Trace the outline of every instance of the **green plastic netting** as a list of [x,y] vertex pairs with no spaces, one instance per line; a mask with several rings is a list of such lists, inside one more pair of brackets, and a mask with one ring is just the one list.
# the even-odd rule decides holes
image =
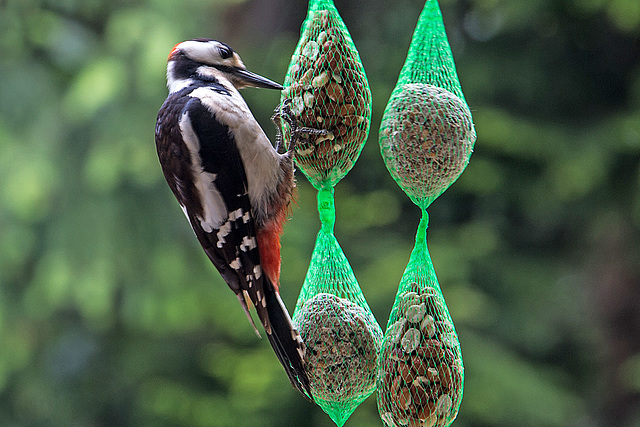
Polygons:
[[[300,40],[293,55],[285,80],[282,101],[288,103],[298,125],[308,129],[296,134],[296,163],[318,192],[318,209],[322,225],[317,237],[310,264],[292,319],[306,345],[305,366],[310,382],[313,399],[331,418],[338,426],[342,426],[360,403],[375,391],[378,354],[382,339],[382,330],[367,304],[350,265],[334,235],[335,212],[334,187],[349,171],[359,156],[369,132],[371,109],[371,94],[359,55],[345,25],[331,0],[310,0],[307,17],[302,26]],[[282,122],[284,141],[289,144],[293,136],[287,122]]]
[[323,134],[309,135],[298,143],[295,150],[297,165],[317,189],[335,186],[352,167],[359,156],[369,132],[371,111],[371,93],[361,60],[349,33],[332,0],[311,0],[306,18],[302,26],[300,39],[292,57],[285,79],[282,100],[291,100],[291,111],[303,126],[323,130]]
[[459,340],[439,285],[427,247],[426,232],[428,221],[427,207],[458,178],[468,163],[476,137],[471,115],[458,80],[440,9],[436,0],[427,0],[418,21],[404,66],[385,110],[380,129],[381,154],[392,177],[422,211],[414,248],[398,289],[388,322],[378,362],[378,406],[381,417],[386,426],[449,426],[457,415],[462,400],[464,372]]
[[457,179],[468,163],[476,137],[471,115],[460,86],[437,0],[427,0],[416,27],[406,60],[384,113],[380,130],[380,143],[382,156],[389,171],[398,184],[419,207],[426,208]]
[[423,209],[423,216],[417,231],[415,245],[399,286],[387,326],[378,363],[377,387],[378,391],[377,399],[380,415],[386,426],[449,426],[457,415],[462,398],[464,373],[461,350],[457,334],[439,285],[427,247],[426,232],[428,221],[428,214]]
[[333,188],[318,191],[318,207],[322,224],[318,233],[309,268],[294,311],[293,320],[299,331],[306,346],[305,365],[310,382],[313,399],[331,418],[338,426],[342,426],[357,407],[375,391],[378,354],[382,339],[382,330],[372,313],[359,286],[351,267],[333,233],[335,214]]

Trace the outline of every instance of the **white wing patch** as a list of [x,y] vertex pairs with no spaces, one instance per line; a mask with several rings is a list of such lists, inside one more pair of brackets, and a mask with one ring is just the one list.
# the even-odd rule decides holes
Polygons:
[[231,232],[231,222],[225,222],[220,228],[217,233],[217,246],[218,248],[222,248],[224,244],[225,242],[226,244],[226,236],[228,236]]
[[242,243],[240,244],[240,248],[243,252],[247,252],[253,249],[257,246],[256,240],[254,237],[250,237],[244,236],[243,239]]
[[[258,279],[260,278],[262,274],[262,270],[260,265],[255,265],[254,268],[254,275],[256,279]],[[252,284],[253,283],[250,283],[250,288]]]
[[[202,229],[209,234],[227,221],[227,207],[221,195],[213,183],[216,178],[216,174],[204,172],[199,154],[200,147],[200,143],[193,128],[188,114],[184,113],[180,119],[179,124],[183,139],[190,153],[194,183],[203,205],[203,217],[198,216]],[[217,245],[220,247],[220,240]]]
[[239,259],[237,258],[235,259],[229,263],[229,266],[235,270],[239,270],[242,266],[242,265]]

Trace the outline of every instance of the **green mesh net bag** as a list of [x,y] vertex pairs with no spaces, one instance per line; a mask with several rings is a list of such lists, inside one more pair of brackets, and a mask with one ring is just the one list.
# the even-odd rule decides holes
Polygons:
[[314,400],[331,418],[338,426],[342,426],[360,403],[376,390],[377,359],[383,334],[364,297],[349,263],[333,233],[335,214],[333,188],[320,190],[318,194],[318,205],[322,226],[318,233],[309,268],[294,311],[293,320],[306,346],[305,364]]
[[418,206],[425,208],[452,184],[462,172],[468,163],[476,137],[471,115],[460,86],[437,0],[427,0],[416,27],[406,60],[383,115],[380,131],[380,145],[383,158],[390,173],[397,183]]
[[423,210],[423,216],[419,225],[414,249],[400,283],[394,304],[392,308],[379,357],[377,382],[378,394],[377,399],[380,415],[386,426],[420,426],[429,427],[450,425],[456,417],[462,398],[464,372],[460,346],[454,325],[443,297],[426,244],[427,213]]
[[381,154],[392,177],[422,211],[422,216],[409,262],[401,279],[395,301],[392,308],[379,357],[377,382],[378,394],[377,402],[382,421],[388,426],[449,426],[457,415],[462,400],[464,372],[459,340],[439,285],[427,247],[426,234],[428,222],[427,207],[457,179],[468,163],[476,137],[471,115],[461,90],[437,0],[427,0],[416,27],[406,60],[383,116],[380,133]]
[[331,187],[341,180],[352,167],[360,154],[369,131],[371,111],[371,93],[361,60],[349,33],[334,5],[332,0],[310,0],[308,14],[302,26],[300,39],[293,56],[285,78],[282,100],[289,100],[293,114],[303,126],[324,131],[307,137],[297,143],[295,152],[297,165],[317,189]]
[[[306,345],[305,364],[314,401],[325,411],[338,426],[342,426],[360,403],[375,391],[378,355],[382,339],[382,332],[363,295],[350,265],[334,235],[335,212],[334,187],[349,171],[359,156],[369,132],[371,109],[371,94],[359,55],[345,25],[331,0],[310,0],[307,16],[302,26],[300,40],[293,55],[285,80],[282,101],[288,104],[297,125],[308,130],[297,134],[295,153],[297,165],[318,191],[318,209],[322,225],[317,237],[310,264],[292,319]],[[282,122],[285,144],[290,144],[291,135],[289,122]]]

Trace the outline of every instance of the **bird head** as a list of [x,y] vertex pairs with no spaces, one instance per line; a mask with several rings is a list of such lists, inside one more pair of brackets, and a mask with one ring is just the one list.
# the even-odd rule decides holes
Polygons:
[[175,92],[197,80],[209,82],[216,82],[222,84],[229,82],[237,89],[252,87],[282,90],[284,88],[279,84],[247,70],[239,55],[230,47],[224,43],[210,39],[199,38],[182,42],[176,45],[169,55],[167,69],[167,82],[170,92]]

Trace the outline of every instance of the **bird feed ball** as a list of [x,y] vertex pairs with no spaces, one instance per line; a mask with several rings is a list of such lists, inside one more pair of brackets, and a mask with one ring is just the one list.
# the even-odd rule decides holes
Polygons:
[[334,185],[349,171],[359,156],[369,131],[371,111],[371,95],[364,69],[354,44],[339,14],[334,9],[311,11],[303,27],[301,38],[294,54],[284,83],[283,100],[290,100],[292,112],[300,126],[323,131],[322,133],[304,134],[302,139],[298,141],[295,151],[297,164],[315,186]]
[[382,340],[381,331],[368,326],[375,323],[375,319],[360,306],[347,300],[328,293],[319,293],[305,303],[293,319],[306,346],[305,367],[309,379],[313,397],[327,401],[339,402],[370,395],[376,387],[377,356]]
[[[380,370],[378,374],[378,405],[383,421],[387,427],[411,426],[431,427],[450,425],[456,417],[462,396],[463,369],[459,342],[446,308],[435,290],[428,289],[421,292],[408,291],[401,294],[394,316],[397,320],[388,327],[381,355]],[[412,287],[419,291],[417,286]]]
[[413,83],[403,85],[393,93],[384,115],[381,126],[380,143],[382,155],[389,171],[400,187],[414,200],[431,202],[455,181],[467,165],[472,152],[476,137],[471,114],[464,100],[443,88],[423,83]]

